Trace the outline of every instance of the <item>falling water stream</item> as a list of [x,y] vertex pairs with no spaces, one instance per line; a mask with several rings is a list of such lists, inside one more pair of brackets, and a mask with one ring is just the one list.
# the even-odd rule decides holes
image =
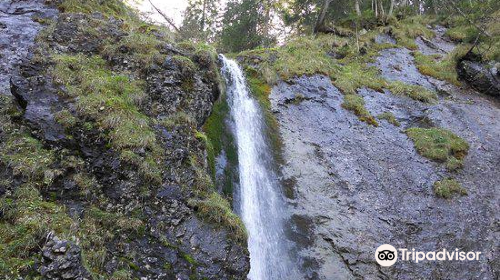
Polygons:
[[247,229],[248,235],[248,247],[250,255],[250,270],[248,278],[252,280],[281,280],[298,279],[295,269],[290,258],[289,247],[284,234],[284,215],[286,206],[274,173],[272,167],[272,155],[264,133],[265,126],[261,110],[256,102],[249,93],[242,70],[235,61],[228,59],[221,55],[222,64],[222,73],[226,81],[227,91],[227,96],[231,117],[234,124],[234,132],[238,150],[239,171],[240,175],[239,194],[240,199],[239,212]]

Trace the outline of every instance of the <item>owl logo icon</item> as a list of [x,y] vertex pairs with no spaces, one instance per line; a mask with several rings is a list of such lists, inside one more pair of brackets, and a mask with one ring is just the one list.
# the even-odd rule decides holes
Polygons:
[[375,259],[379,265],[386,267],[392,266],[397,260],[397,252],[396,248],[391,245],[387,244],[382,244],[384,245],[379,246],[376,251],[375,254]]

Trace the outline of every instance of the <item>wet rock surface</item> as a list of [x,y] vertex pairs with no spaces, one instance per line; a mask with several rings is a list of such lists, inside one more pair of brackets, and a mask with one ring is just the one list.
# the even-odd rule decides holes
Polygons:
[[446,28],[442,26],[436,26],[430,29],[435,33],[436,36],[432,38],[419,37],[414,41],[417,45],[420,52],[426,55],[443,55],[451,52],[455,48],[455,44],[451,40],[445,36]]
[[391,48],[382,50],[376,60],[372,65],[378,68],[384,78],[391,81],[401,81],[405,83],[422,86],[433,91],[434,87],[429,81],[428,77],[420,73],[414,63],[414,58],[412,55],[410,50],[403,48]]
[[[494,99],[469,89],[457,87],[420,74],[414,65],[411,53],[403,48],[382,50],[375,64],[385,78],[423,86],[432,90],[440,90],[448,94],[435,104],[424,104],[406,97],[396,96],[387,91],[382,93],[367,89],[358,89],[358,94],[362,95],[371,114],[375,116],[384,112],[392,112],[400,123],[400,128],[380,119],[380,127],[373,127],[359,121],[355,115],[341,107],[343,95],[326,76],[298,77],[290,83],[281,82],[274,87],[270,97],[273,111],[279,123],[284,147],[283,154],[284,163],[281,167],[283,185],[293,189],[288,202],[295,207],[295,215],[291,222],[290,233],[303,248],[297,253],[307,279],[498,279],[500,271],[499,233],[500,177],[500,125],[498,121],[500,103]],[[403,130],[412,127],[442,127],[450,130],[470,143],[470,150],[463,169],[455,173],[448,172],[445,167],[420,156]],[[477,262],[444,261],[419,263],[400,261],[390,268],[382,268],[374,261],[375,248],[386,242],[398,248],[414,248],[420,251],[446,250],[481,251],[484,256]],[[469,195],[448,200],[437,197],[433,192],[433,182],[453,176],[467,189]],[[298,103],[286,102],[298,94],[305,97]]]
[[53,17],[57,14],[57,10],[46,5],[44,0],[22,1],[21,0],[13,1],[0,1],[0,94],[5,94],[10,92],[10,88],[9,81],[11,73],[16,70],[15,66],[19,64],[23,58],[28,56],[29,49],[34,43],[35,37],[42,27],[42,25],[33,21],[33,18],[49,18]]

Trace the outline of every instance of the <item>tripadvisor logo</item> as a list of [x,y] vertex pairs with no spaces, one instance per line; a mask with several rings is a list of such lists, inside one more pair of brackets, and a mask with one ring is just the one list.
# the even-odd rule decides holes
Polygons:
[[468,252],[461,251],[457,249],[450,251],[443,249],[439,251],[431,251],[427,252],[417,251],[414,249],[410,250],[402,248],[397,249],[391,245],[387,244],[383,244],[376,249],[375,258],[378,264],[385,267],[393,266],[398,259],[398,250],[401,261],[409,261],[417,263],[425,260],[430,261],[470,261],[479,260],[481,253],[472,251]]
[[375,254],[375,258],[378,264],[382,266],[387,267],[392,266],[397,260],[397,250],[392,245],[386,244],[382,244],[384,245],[379,246],[376,251]]

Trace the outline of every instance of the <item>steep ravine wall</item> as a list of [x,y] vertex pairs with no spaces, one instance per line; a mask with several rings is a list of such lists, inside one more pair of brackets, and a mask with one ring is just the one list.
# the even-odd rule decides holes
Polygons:
[[[142,22],[119,1],[110,1],[94,7],[95,1],[81,1],[76,5],[70,1],[11,1],[2,2],[2,42],[25,47],[22,53],[1,49],[1,64],[9,67],[1,69],[0,177],[0,279],[30,279],[42,275],[46,279],[229,279],[246,279],[249,268],[244,229],[223,196],[219,195],[208,172],[207,143],[201,128],[211,113],[213,104],[220,94],[215,53],[207,46],[172,42],[170,35],[160,27]],[[31,36],[3,36],[30,28]]]

